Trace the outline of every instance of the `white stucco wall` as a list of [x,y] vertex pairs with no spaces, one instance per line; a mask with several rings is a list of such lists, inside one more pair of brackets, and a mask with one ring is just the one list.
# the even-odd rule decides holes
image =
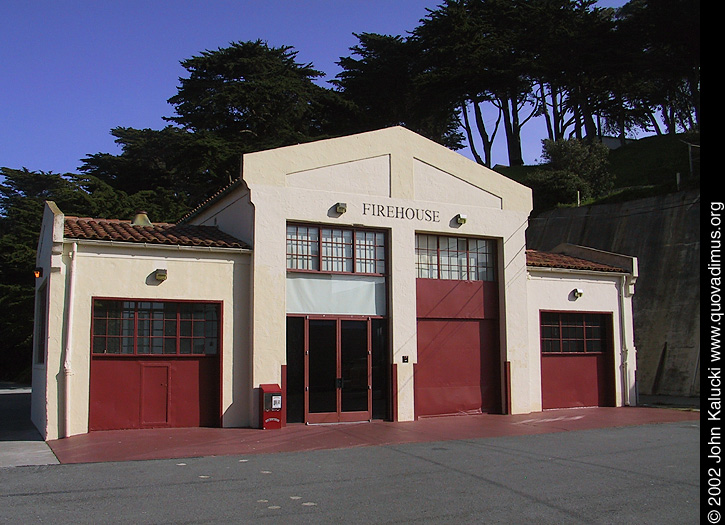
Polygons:
[[[615,273],[578,271],[557,269],[528,268],[528,295],[529,339],[532,349],[531,354],[536,356],[535,360],[539,369],[531,378],[531,388],[541,393],[540,350],[539,346],[540,338],[539,313],[543,310],[566,312],[612,313],[615,378],[615,397],[617,406],[636,404],[635,378],[636,362],[632,317],[632,289],[630,285],[631,275]],[[571,292],[575,289],[580,289],[584,294],[577,299]],[[537,410],[541,410],[540,397]]]
[[[413,386],[413,365],[417,362],[416,317],[415,232],[425,232],[454,235],[488,237],[496,240],[499,252],[502,361],[511,361],[513,412],[528,412],[534,409],[540,398],[529,386],[535,363],[529,352],[526,306],[525,230],[531,206],[530,190],[439,145],[407,130],[395,127],[378,131],[245,155],[242,172],[254,207],[253,296],[253,385],[281,382],[281,367],[285,362],[286,288],[286,223],[292,221],[378,228],[388,230],[390,266],[389,286],[392,358],[397,367],[398,382],[395,386],[399,421],[414,419]],[[341,215],[333,212],[337,202],[347,203],[347,212]],[[461,226],[454,221],[459,213],[467,216],[467,223]],[[250,410],[256,411],[254,400]]]
[[201,207],[188,222],[198,225],[217,227],[222,231],[246,243],[252,247],[254,243],[254,210],[249,199],[249,191],[244,184],[244,181],[240,181],[237,186],[232,188],[222,196],[216,199],[213,206]]
[[[34,369],[34,384],[44,377],[47,385],[47,400],[43,408],[42,389],[33,392],[33,421],[47,440],[88,432],[88,424],[92,299],[96,297],[136,299],[221,301],[223,306],[221,403],[224,426],[249,426],[248,400],[250,388],[248,381],[249,305],[249,253],[243,250],[166,247],[129,243],[94,242],[66,239],[62,244],[62,258],[57,261],[57,269],[51,273],[51,302],[49,310],[48,353],[45,366]],[[75,249],[75,263],[73,300],[69,303],[71,255]],[[157,268],[167,268],[168,279],[159,283],[151,276]],[[65,373],[66,345],[70,352],[70,374]],[[70,346],[65,342],[70,334]]]
[[[45,207],[36,256],[36,267],[42,268],[43,276],[35,281],[36,297],[35,311],[38,312],[38,290],[45,284],[47,301],[45,318],[35,318],[34,327],[33,356],[31,393],[31,420],[44,438],[48,435],[48,414],[57,405],[58,389],[48,372],[48,355],[44,356],[43,362],[38,362],[35,346],[41,343],[46,353],[49,349],[62,348],[62,322],[64,303],[64,275],[61,261],[62,257],[63,215],[54,203],[48,203]],[[40,343],[36,340],[41,332],[39,328],[39,324],[45,324],[46,340]]]

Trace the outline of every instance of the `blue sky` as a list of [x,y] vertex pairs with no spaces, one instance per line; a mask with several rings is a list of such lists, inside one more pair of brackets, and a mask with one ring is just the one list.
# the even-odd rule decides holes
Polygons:
[[[106,2],[95,0],[1,0],[0,13],[0,166],[58,173],[75,172],[86,155],[101,152],[120,153],[109,132],[116,126],[159,129],[168,124],[161,118],[174,112],[166,100],[175,94],[179,77],[186,74],[179,62],[204,50],[228,46],[229,42],[263,39],[273,46],[289,45],[297,49],[299,62],[310,62],[331,79],[340,71],[335,62],[358,42],[353,33],[368,32],[401,35],[414,28],[428,9],[441,3],[437,0],[133,0]],[[525,163],[534,163],[540,152],[540,135],[534,132],[531,139],[524,138]],[[502,135],[493,161],[507,164]],[[611,0],[601,3],[620,5],[624,2]]]

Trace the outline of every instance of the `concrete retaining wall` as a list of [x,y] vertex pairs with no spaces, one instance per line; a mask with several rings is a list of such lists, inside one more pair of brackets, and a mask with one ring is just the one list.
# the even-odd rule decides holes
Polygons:
[[623,203],[553,210],[531,218],[527,232],[527,247],[549,251],[562,242],[566,242],[638,257],[639,272],[634,299],[634,324],[638,371],[637,376],[639,393],[687,396],[699,396],[700,388],[699,352],[700,296],[700,190],[671,194]]

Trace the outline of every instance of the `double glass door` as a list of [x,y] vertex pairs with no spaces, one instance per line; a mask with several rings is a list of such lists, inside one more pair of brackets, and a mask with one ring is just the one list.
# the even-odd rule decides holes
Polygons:
[[372,418],[371,409],[371,375],[370,324],[367,319],[354,319],[346,318],[324,319],[309,318],[307,345],[305,352],[306,383],[305,388],[306,403],[305,418],[308,423],[338,422],[368,420]]
[[292,315],[287,317],[287,345],[285,374],[287,423],[328,423],[391,418],[390,401],[391,378],[387,326],[387,318],[366,316]]

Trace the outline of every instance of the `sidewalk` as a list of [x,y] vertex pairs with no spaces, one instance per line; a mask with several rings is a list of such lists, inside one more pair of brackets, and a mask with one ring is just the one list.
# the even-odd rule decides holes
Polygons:
[[0,467],[27,465],[58,464],[161,459],[227,455],[243,455],[343,448],[537,434],[686,421],[700,421],[699,410],[689,407],[678,408],[651,406],[612,408],[588,408],[553,410],[513,416],[488,414],[427,418],[412,422],[397,423],[380,421],[331,425],[313,425],[293,424],[279,430],[220,428],[197,428],[130,430],[95,432],[44,443],[29,421],[30,399],[29,389],[8,389],[0,386]]
[[47,443],[42,440],[41,436],[30,420],[30,390],[29,386],[0,382],[0,467],[58,464],[58,460]]

